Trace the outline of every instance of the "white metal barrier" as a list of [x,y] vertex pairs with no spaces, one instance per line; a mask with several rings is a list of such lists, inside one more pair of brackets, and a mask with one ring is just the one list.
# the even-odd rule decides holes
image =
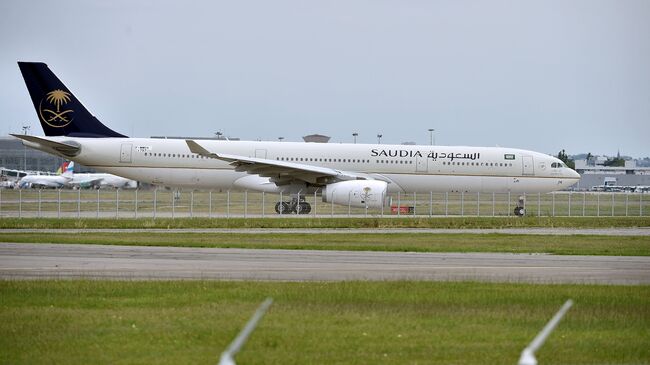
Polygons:
[[[147,190],[44,190],[21,189],[17,190],[0,190],[0,217],[99,218],[153,218],[236,217],[247,218],[251,217],[304,216],[300,211],[290,211],[283,207],[278,211],[275,203],[292,199],[283,193],[278,195],[244,191],[185,191],[161,189]],[[305,213],[312,217],[403,217],[466,216],[489,217],[520,215],[549,217],[562,216],[570,217],[581,216],[587,217],[618,216],[650,216],[650,194],[638,193],[594,192],[558,192],[546,194],[477,193],[455,192],[403,193],[389,194],[384,201],[390,202],[379,209],[353,207],[350,197],[345,205],[321,204],[319,194],[315,192],[302,198],[309,207]]]

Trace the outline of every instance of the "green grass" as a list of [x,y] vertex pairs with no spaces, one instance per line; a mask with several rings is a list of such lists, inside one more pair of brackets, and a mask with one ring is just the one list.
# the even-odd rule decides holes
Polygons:
[[573,298],[576,303],[538,354],[540,364],[650,364],[650,286],[540,285],[467,283],[377,282],[301,283],[227,282],[7,281],[0,281],[0,363],[15,364],[63,363],[70,364],[120,364],[143,363],[170,364],[216,364],[219,355],[250,317],[263,298],[271,295],[276,301],[237,359],[242,364],[515,364],[521,352],[567,298]]
[[1,242],[98,244],[152,246],[201,247],[275,249],[350,250],[356,251],[431,252],[498,252],[521,253],[545,253],[565,255],[595,255],[646,256],[650,255],[650,236],[588,236],[584,235],[566,236],[490,234],[438,234],[416,233],[368,234],[326,234],[278,233],[250,234],[226,233],[163,233],[139,232],[131,233],[71,233],[3,233],[0,237]]
[[626,227],[650,227],[650,217],[528,217],[524,218],[508,217],[484,217],[422,218],[418,217],[394,218],[319,218],[303,217],[294,219],[286,217],[284,218],[217,218],[211,219],[205,218],[149,219],[99,219],[91,218],[85,219],[63,218],[0,218],[0,229],[33,228],[152,228],[168,229],[175,228],[493,228],[558,227],[581,228]]

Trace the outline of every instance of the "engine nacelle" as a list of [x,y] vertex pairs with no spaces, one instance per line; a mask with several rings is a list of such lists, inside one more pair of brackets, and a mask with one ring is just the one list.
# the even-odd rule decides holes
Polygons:
[[376,180],[351,180],[329,184],[324,188],[322,193],[323,201],[343,205],[349,205],[353,207],[370,208],[381,208],[387,196],[387,182]]

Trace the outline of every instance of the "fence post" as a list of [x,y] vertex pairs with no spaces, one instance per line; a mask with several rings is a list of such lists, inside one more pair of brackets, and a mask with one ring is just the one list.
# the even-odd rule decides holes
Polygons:
[[119,188],[117,188],[116,191],[116,219],[119,219]]
[[643,211],[642,207],[643,203],[643,193],[640,193],[639,196],[639,216],[641,216],[643,215]]
[[552,216],[555,217],[555,192],[551,193],[552,195]]
[[193,218],[193,206],[194,190],[191,190],[190,193],[190,218]]
[[612,198],[611,201],[612,205],[611,206],[611,214],[612,218],[614,216],[615,204],[615,199],[614,201],[615,197],[613,192],[612,194],[611,197]]
[[582,210],[582,214],[583,218],[585,216],[586,200],[586,192],[583,192],[583,201]]
[[[331,216],[333,219],[334,215],[334,204],[332,199],[331,204]],[[332,196],[333,198],[333,193]]]
[[316,217],[317,200],[317,194],[318,188],[316,191],[315,189],[314,196],[314,203],[313,212],[313,216]]
[[495,215],[495,192],[492,192],[492,217],[496,216]]
[[59,188],[57,191],[58,200],[57,201],[57,218],[60,218],[61,208],[61,191]]
[[156,219],[157,203],[157,187],[154,188],[153,201],[153,219]]
[[538,192],[538,205],[537,203],[538,207],[537,212],[538,217],[541,217],[541,193]]
[[568,215],[570,218],[571,214],[571,201],[572,193],[573,192],[569,191],[568,198]]
[[0,189],[0,214],[2,211],[2,189]]
[[81,187],[79,187],[77,197],[78,198],[77,203],[77,217],[79,220],[80,216],[80,210],[81,192]]
[[247,214],[248,198],[248,192],[246,189],[244,192],[244,218],[247,218]]
[[382,192],[381,201],[381,217],[383,217],[384,213],[384,207],[386,200],[386,195],[385,197],[384,192]]
[[508,214],[506,215],[510,216],[511,204],[511,193],[512,192],[508,191]]
[[280,199],[279,204],[280,202],[279,209],[279,214],[282,215],[283,213],[283,193],[284,192],[280,191]]
[[397,211],[397,215],[400,216],[401,204],[401,196],[399,190],[398,192],[398,198]]
[[351,213],[351,190],[348,194],[348,218],[350,217]]
[[629,196],[629,192],[626,192],[625,194],[626,198],[625,203],[625,215],[627,218],[628,214],[628,210]]
[[38,216],[40,219],[41,215],[41,200],[42,202],[41,194],[42,190],[40,188],[38,191]]
[[414,201],[413,204],[413,215],[415,218],[416,214],[417,197],[417,193],[415,191],[413,194]]
[[24,189],[20,189],[19,192],[19,212],[18,217],[21,218],[22,216],[22,190]]
[[100,189],[97,189],[97,202],[96,207],[97,205],[96,214],[96,218],[99,218],[100,204]]
[[461,191],[461,217],[465,216],[464,215],[464,191]]
[[445,216],[448,216],[448,204],[449,192],[445,192]]
[[431,190],[430,192],[429,213],[429,217],[432,217],[433,209],[433,195]]
[[172,200],[172,219],[176,218],[175,217],[175,206],[176,190],[172,190],[171,196]]
[[262,195],[262,211],[261,215],[263,219],[265,216],[265,193],[263,190]]
[[137,220],[138,216],[138,190],[136,187],[135,192],[135,209],[134,215]]
[[227,206],[226,213],[227,218],[231,217],[230,216],[230,190],[227,190]]
[[208,217],[211,218],[212,218],[212,192],[210,189],[209,194],[209,213]]
[[480,217],[480,191],[477,191],[477,217]]
[[595,194],[597,195],[597,216],[600,216],[600,195],[599,193]]

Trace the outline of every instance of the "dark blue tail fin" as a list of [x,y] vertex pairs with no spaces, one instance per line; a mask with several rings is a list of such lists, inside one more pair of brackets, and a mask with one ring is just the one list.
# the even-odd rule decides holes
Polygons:
[[19,67],[29,92],[38,116],[46,136],[65,136],[98,138],[105,137],[127,137],[110,129],[104,125],[91,114],[44,63],[18,62]]

